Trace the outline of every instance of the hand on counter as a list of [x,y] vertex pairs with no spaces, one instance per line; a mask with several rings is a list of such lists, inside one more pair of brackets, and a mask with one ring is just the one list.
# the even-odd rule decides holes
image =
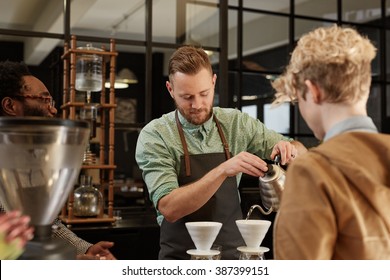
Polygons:
[[113,242],[103,241],[101,241],[97,243],[88,248],[87,252],[85,254],[77,256],[77,259],[82,260],[116,260],[116,259],[109,250],[114,244]]

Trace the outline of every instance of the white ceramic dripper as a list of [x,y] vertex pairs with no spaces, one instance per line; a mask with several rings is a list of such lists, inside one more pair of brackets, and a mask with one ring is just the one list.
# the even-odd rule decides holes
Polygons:
[[261,243],[263,240],[271,224],[271,222],[267,220],[237,220],[236,223],[243,238],[248,248],[256,248],[260,247]]
[[210,256],[215,255],[221,253],[216,250],[211,250],[212,245],[216,238],[223,224],[218,222],[204,221],[200,221],[198,222],[190,222],[184,223],[197,250],[188,250],[187,253],[191,255],[204,256]]
[[243,220],[236,220],[237,226],[243,238],[246,245],[241,247],[237,248],[241,253],[252,254],[262,254],[270,250],[265,247],[260,247],[261,244],[271,224],[271,222],[267,220],[247,220],[241,219]]

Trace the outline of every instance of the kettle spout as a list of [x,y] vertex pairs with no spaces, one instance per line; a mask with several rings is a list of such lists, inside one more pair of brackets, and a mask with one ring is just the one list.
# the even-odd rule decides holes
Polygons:
[[273,212],[273,208],[272,207],[266,211],[259,205],[255,204],[257,205],[252,205],[249,210],[247,214],[246,219],[247,220],[249,219],[253,211],[253,210],[257,208],[263,215],[268,215],[272,213]]

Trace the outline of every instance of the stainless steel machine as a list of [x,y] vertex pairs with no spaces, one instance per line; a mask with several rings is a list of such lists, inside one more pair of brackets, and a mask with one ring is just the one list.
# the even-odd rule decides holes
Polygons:
[[35,227],[34,239],[27,244],[25,252],[20,258],[25,259],[76,259],[76,249],[61,239],[52,237],[52,222],[58,215],[77,179],[81,166],[85,149],[89,139],[90,131],[88,122],[60,119],[40,118],[36,117],[24,118],[0,117],[0,200],[7,211],[19,209],[23,214],[31,216],[31,225]]

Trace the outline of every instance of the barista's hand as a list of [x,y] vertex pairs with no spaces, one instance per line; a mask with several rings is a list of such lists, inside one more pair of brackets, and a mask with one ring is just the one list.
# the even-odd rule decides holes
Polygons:
[[97,243],[88,248],[87,252],[83,255],[79,255],[78,254],[77,259],[83,259],[102,260],[116,260],[116,259],[111,253],[108,249],[112,247],[113,247],[114,243],[112,242],[105,241],[101,241]]
[[279,141],[273,148],[271,155],[271,159],[274,159],[276,155],[280,155],[281,157],[281,162],[279,162],[283,165],[285,165],[289,163],[295,159],[298,154],[298,151],[296,147],[291,143],[293,142],[283,141]]
[[234,176],[241,172],[253,176],[258,177],[262,177],[267,170],[268,170],[266,162],[261,159],[257,156],[247,152],[242,152],[237,155],[226,161],[220,166],[224,168],[225,174],[229,177]]

